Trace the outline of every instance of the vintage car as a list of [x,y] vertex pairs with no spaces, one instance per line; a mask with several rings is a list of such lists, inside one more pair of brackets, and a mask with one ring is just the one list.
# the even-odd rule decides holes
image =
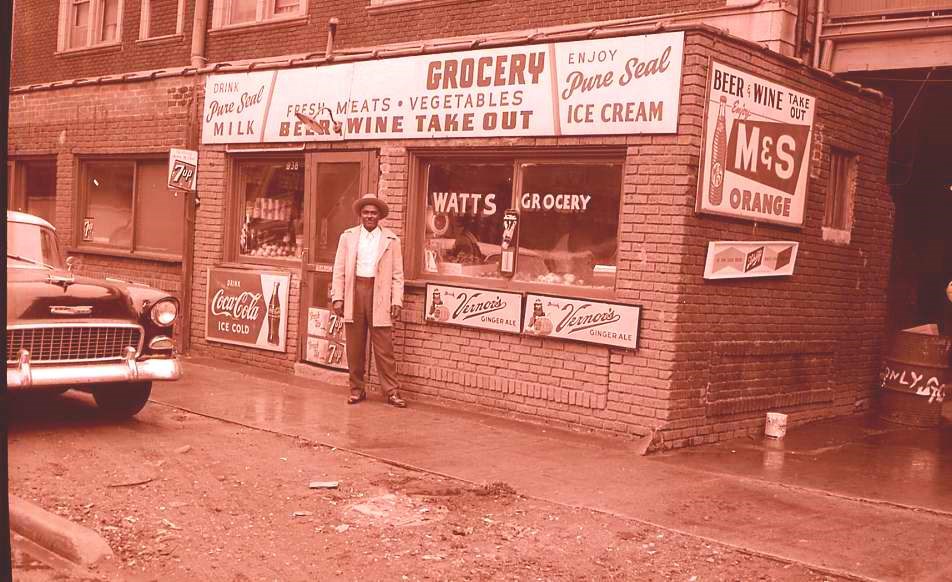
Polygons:
[[101,410],[113,417],[129,417],[139,412],[149,399],[153,380],[177,380],[183,375],[172,337],[173,326],[179,311],[179,301],[167,293],[149,287],[111,279],[101,280],[72,274],[72,258],[64,261],[52,226],[44,220],[28,214],[7,211],[7,385],[10,390],[50,390],[63,392],[72,389],[90,392]]

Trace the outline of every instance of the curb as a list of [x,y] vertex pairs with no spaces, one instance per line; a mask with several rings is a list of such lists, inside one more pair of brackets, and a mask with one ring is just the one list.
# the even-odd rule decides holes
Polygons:
[[82,566],[93,566],[113,557],[113,552],[104,539],[92,530],[49,512],[38,506],[13,495],[9,495],[9,517],[10,529],[25,538],[43,548],[60,556],[69,561]]

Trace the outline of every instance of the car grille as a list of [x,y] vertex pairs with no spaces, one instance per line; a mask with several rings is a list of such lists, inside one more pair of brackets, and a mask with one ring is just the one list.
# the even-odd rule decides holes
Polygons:
[[142,328],[137,326],[93,325],[95,326],[48,326],[7,328],[7,363],[17,362],[20,349],[29,350],[31,363],[87,362],[117,360],[121,359],[124,348],[131,346],[140,352],[142,339]]

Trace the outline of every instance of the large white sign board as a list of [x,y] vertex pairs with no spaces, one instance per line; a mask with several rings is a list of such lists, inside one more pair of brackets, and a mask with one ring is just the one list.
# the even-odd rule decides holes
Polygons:
[[328,66],[232,74],[213,75],[207,78],[202,140],[204,144],[388,139],[675,133],[677,128],[684,40],[684,32],[572,42],[542,44],[375,60]]

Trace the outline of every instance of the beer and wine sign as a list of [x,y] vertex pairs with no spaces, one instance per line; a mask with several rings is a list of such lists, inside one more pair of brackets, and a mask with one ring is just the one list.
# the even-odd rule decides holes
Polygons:
[[699,212],[791,226],[803,226],[805,204],[816,98],[711,60],[706,106],[705,129],[696,207]]
[[207,77],[202,139],[204,144],[434,138],[646,134],[669,134],[677,132],[684,42],[683,31],[630,37],[540,44],[363,61],[336,65],[213,75]]
[[562,339],[637,350],[640,317],[640,306],[536,294],[509,293],[492,290],[429,283],[426,288],[424,322],[492,330],[501,332]]
[[286,273],[280,273],[214,268],[208,270],[206,326],[206,340],[280,352],[284,352],[286,348],[290,275]]

